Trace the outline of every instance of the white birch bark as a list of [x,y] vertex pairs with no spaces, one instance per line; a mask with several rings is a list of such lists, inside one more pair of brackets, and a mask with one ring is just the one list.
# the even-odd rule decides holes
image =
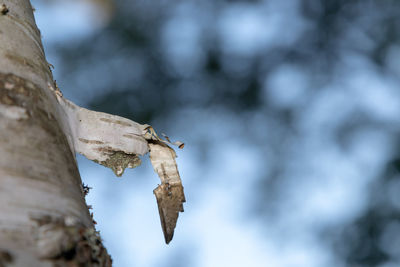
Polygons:
[[92,220],[85,202],[82,187],[73,152],[64,132],[68,130],[55,96],[48,88],[48,84],[53,84],[53,78],[44,54],[39,31],[36,26],[29,0],[5,0],[0,7],[0,266],[96,266],[112,265],[108,256],[101,244],[96,244],[94,239],[99,239],[94,231]]
[[[83,190],[75,159],[75,152],[81,153],[90,159],[113,169],[116,175],[120,176],[126,167],[134,168],[141,163],[138,156],[146,154],[150,149],[151,161],[161,180],[161,185],[154,191],[156,195],[166,242],[171,241],[179,212],[184,210],[182,204],[185,200],[173,150],[165,144],[170,142],[158,138],[151,126],[139,124],[127,119],[78,107],[64,98],[53,80],[52,74],[45,57],[39,31],[36,26],[29,0],[5,0],[0,7],[0,266],[111,266],[111,261],[98,236],[94,229],[92,220],[85,202]],[[184,144],[177,143],[181,148]]]

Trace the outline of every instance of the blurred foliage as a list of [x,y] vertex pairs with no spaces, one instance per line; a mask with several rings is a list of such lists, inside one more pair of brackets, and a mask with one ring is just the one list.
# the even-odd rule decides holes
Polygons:
[[[92,96],[83,99],[94,109],[121,115],[142,123],[150,123],[161,116],[165,119],[166,114],[184,112],[187,107],[203,109],[222,107],[232,113],[245,124],[250,116],[261,115],[274,131],[268,135],[268,148],[249,132],[250,137],[264,150],[273,151],[272,168],[255,187],[259,193],[252,203],[258,203],[257,213],[273,216],[285,200],[281,188],[286,186],[288,162],[288,153],[293,153],[293,144],[300,140],[301,131],[296,125],[298,120],[315,99],[318,93],[334,81],[341,83],[340,72],[346,55],[356,54],[369,58],[373,63],[376,70],[398,78],[387,65],[390,49],[400,44],[400,0],[301,0],[290,4],[286,1],[190,1],[186,2],[146,1],[122,1],[115,1],[115,13],[107,27],[76,43],[59,44],[57,50],[62,55],[64,79],[68,80],[68,87]],[[400,258],[400,253],[390,248],[389,238],[393,229],[400,230],[399,222],[400,158],[397,151],[387,167],[370,186],[369,205],[354,220],[344,225],[327,226],[320,234],[326,242],[331,244],[339,257],[346,260],[349,266],[375,266]],[[278,37],[288,31],[290,36],[278,40],[273,40],[249,51],[244,51],[225,45],[219,26],[222,14],[233,6],[244,8],[265,10],[265,16],[279,15],[291,23],[288,27],[279,29]],[[276,105],[270,95],[263,93],[266,83],[273,73],[285,64],[295,66],[307,74],[307,87],[311,88],[303,102],[295,101],[287,105]],[[349,138],[357,131],[366,127],[381,129],[388,125],[361,111],[357,111],[344,118],[334,130],[333,134],[338,146],[344,150],[348,149]],[[191,32],[197,32],[195,44],[187,45]],[[293,5],[300,17],[293,17],[288,11]],[[398,141],[398,130],[392,130],[386,130]],[[275,11],[267,8],[276,4],[280,8]],[[293,31],[289,27],[305,26]],[[94,93],[86,91],[89,86]]]
[[393,160],[388,163],[380,179],[371,184],[370,189],[369,204],[362,214],[350,224],[341,226],[334,229],[330,229],[331,232],[325,233],[328,242],[332,242],[333,246],[340,257],[345,258],[350,266],[381,266],[382,264],[389,263],[396,267],[399,263],[399,256],[398,247],[400,243],[400,197],[399,193],[400,187],[400,158],[398,154]]

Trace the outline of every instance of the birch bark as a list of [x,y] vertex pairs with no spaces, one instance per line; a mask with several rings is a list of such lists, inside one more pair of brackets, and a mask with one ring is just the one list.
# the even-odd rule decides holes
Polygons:
[[92,220],[85,202],[82,185],[74,155],[72,140],[68,140],[66,132],[71,131],[56,97],[49,87],[54,85],[52,74],[45,57],[40,35],[34,20],[32,7],[29,0],[4,0],[0,5],[0,266],[111,266],[111,261],[98,236],[94,230]]
[[5,266],[111,266],[111,260],[95,229],[84,198],[84,191],[75,160],[75,152],[81,153],[90,159],[112,169],[117,176],[121,176],[126,168],[134,168],[140,164],[139,156],[149,153],[154,168],[161,180],[161,184],[154,190],[159,208],[160,219],[166,243],[171,242],[179,214],[183,209],[185,198],[180,177],[175,160],[176,154],[169,144],[183,148],[184,144],[180,142],[171,143],[168,137],[161,139],[150,125],[142,125],[125,118],[100,112],[91,111],[77,106],[63,97],[53,79],[51,71],[45,57],[39,31],[36,26],[29,0],[6,0],[0,7],[0,267]]

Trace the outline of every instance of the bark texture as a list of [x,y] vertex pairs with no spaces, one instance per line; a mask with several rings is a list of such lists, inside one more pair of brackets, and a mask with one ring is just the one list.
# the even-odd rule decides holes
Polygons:
[[81,180],[76,165],[72,143],[64,133],[70,131],[54,94],[49,88],[49,84],[55,87],[52,75],[45,57],[39,31],[36,26],[29,0],[9,0],[3,2],[0,12],[0,266],[111,266],[111,261],[98,236],[93,227],[92,220],[85,202]]

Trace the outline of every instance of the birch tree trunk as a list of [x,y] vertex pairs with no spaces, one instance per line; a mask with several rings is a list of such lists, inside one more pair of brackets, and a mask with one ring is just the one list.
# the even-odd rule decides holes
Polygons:
[[142,125],[122,117],[88,110],[77,106],[64,98],[53,80],[52,73],[46,60],[39,31],[34,21],[33,12],[29,0],[5,0],[0,6],[0,266],[111,266],[111,259],[103,245],[94,225],[84,198],[85,190],[82,185],[75,159],[75,152],[81,153],[90,159],[112,169],[117,176],[121,176],[126,168],[134,168],[141,163],[139,156],[150,152],[151,162],[162,183],[154,190],[159,210],[161,224],[167,245],[172,239],[179,212],[183,212],[184,192],[175,159],[176,153],[169,145],[175,145],[183,149],[184,144],[180,142],[171,143],[167,135],[164,140],[158,136],[150,125]]
[[29,0],[4,0],[0,5],[0,266],[111,266],[111,261],[96,232],[84,198],[84,194],[71,142],[67,137],[68,125],[54,93],[49,88],[55,88],[51,71],[46,60],[39,31],[34,21],[33,10]]
[[150,152],[151,162],[162,183],[154,190],[159,210],[161,224],[166,244],[172,240],[179,212],[183,212],[184,192],[175,159],[177,153],[168,145],[175,145],[182,149],[184,144],[180,142],[171,143],[167,136],[162,140],[150,125],[142,125],[122,117],[84,109],[65,99],[55,83],[44,53],[39,31],[36,26],[29,0],[6,0],[0,7],[0,266],[111,266],[111,259],[103,245],[94,225],[84,198],[85,190],[82,185],[75,159],[75,152],[81,153],[90,159],[112,169],[117,176],[121,176],[126,168],[134,168],[141,163],[139,156]]

